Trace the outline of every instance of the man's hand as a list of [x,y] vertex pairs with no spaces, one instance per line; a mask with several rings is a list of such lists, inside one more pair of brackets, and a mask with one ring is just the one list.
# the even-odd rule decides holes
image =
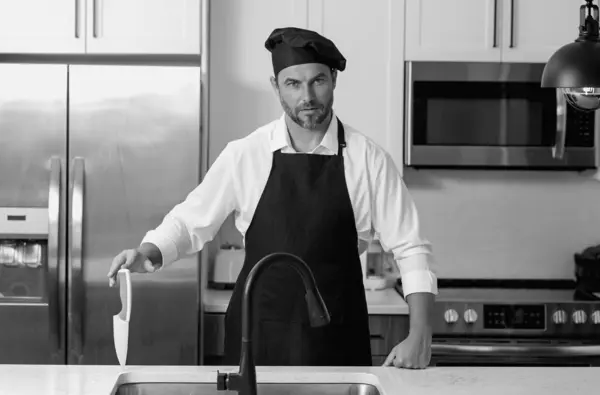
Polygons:
[[398,368],[423,369],[429,365],[431,358],[431,333],[425,333],[411,332],[405,340],[400,343],[393,348],[382,366],[394,366]]
[[154,273],[162,266],[162,256],[160,250],[154,244],[148,243],[144,243],[138,248],[125,250],[120,253],[114,258],[108,273],[107,276],[109,279],[109,286],[112,287],[116,284],[116,273],[122,268],[128,268],[131,272],[144,273]]
[[430,320],[432,315],[434,300],[434,295],[431,293],[419,292],[421,293],[412,293],[407,296],[406,300],[409,306],[410,318],[410,325],[409,334],[407,338],[393,348],[383,366],[394,366],[399,368],[422,369],[427,367],[430,363],[431,357],[432,330]]

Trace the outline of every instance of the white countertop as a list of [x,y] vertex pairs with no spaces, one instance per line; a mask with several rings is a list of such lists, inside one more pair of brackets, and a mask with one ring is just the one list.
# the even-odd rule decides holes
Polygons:
[[[366,291],[366,296],[369,314],[396,315],[408,315],[409,311],[408,305],[395,289],[391,288],[373,291]],[[232,290],[218,290],[209,288],[203,291],[204,312],[209,313],[225,313],[232,294]]]
[[[401,395],[461,395],[465,394],[488,395],[522,395],[541,394],[550,395],[579,394],[586,395],[597,393],[600,373],[600,368],[535,368],[433,367],[422,370],[407,370],[390,367],[354,368],[318,367],[308,368],[257,367],[257,382],[264,383],[284,382],[289,383],[362,383],[375,385],[382,395],[396,394]],[[119,385],[130,382],[191,382],[216,383],[217,370],[231,372],[237,371],[238,367],[190,366],[139,366],[122,368],[118,366],[14,365],[0,365],[0,395],[113,395]]]

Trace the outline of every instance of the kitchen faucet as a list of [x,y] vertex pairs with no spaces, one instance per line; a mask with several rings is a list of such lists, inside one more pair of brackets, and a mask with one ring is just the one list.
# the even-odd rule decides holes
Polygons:
[[228,390],[237,391],[239,395],[257,395],[256,370],[252,350],[253,302],[256,280],[271,264],[280,261],[290,264],[301,277],[306,291],[305,297],[307,304],[309,318],[312,328],[327,325],[330,321],[329,313],[319,292],[313,275],[307,264],[300,258],[292,254],[279,252],[268,255],[261,259],[251,270],[245,282],[242,303],[242,331],[239,373],[225,373],[217,372],[217,390],[221,391]]

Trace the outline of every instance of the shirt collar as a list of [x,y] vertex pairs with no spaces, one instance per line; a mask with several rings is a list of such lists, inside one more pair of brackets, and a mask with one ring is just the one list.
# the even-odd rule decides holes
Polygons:
[[[273,152],[286,147],[293,149],[285,121],[285,112],[276,123],[275,127],[271,135],[270,142],[271,151]],[[336,115],[333,113],[331,121],[327,130],[321,142],[315,150],[315,152],[319,146],[327,149],[333,153],[337,153],[338,149],[338,128]]]

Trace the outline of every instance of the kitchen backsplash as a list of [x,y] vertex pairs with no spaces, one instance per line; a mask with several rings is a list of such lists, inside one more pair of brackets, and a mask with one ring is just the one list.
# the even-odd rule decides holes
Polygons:
[[[432,242],[437,263],[435,270],[440,278],[550,278],[573,279],[573,254],[582,250],[588,246],[600,243],[600,183],[590,175],[568,172],[419,170],[405,169],[404,179],[417,205],[424,234]],[[226,222],[210,248],[212,257],[221,243],[231,242],[238,243],[242,241],[231,216]]]
[[600,243],[600,183],[591,175],[572,172],[490,171],[412,170],[405,170],[404,179],[418,207],[423,232],[432,243],[438,264],[436,268],[439,277],[448,278],[470,277],[483,278],[573,278],[573,254],[582,250],[588,246]]

